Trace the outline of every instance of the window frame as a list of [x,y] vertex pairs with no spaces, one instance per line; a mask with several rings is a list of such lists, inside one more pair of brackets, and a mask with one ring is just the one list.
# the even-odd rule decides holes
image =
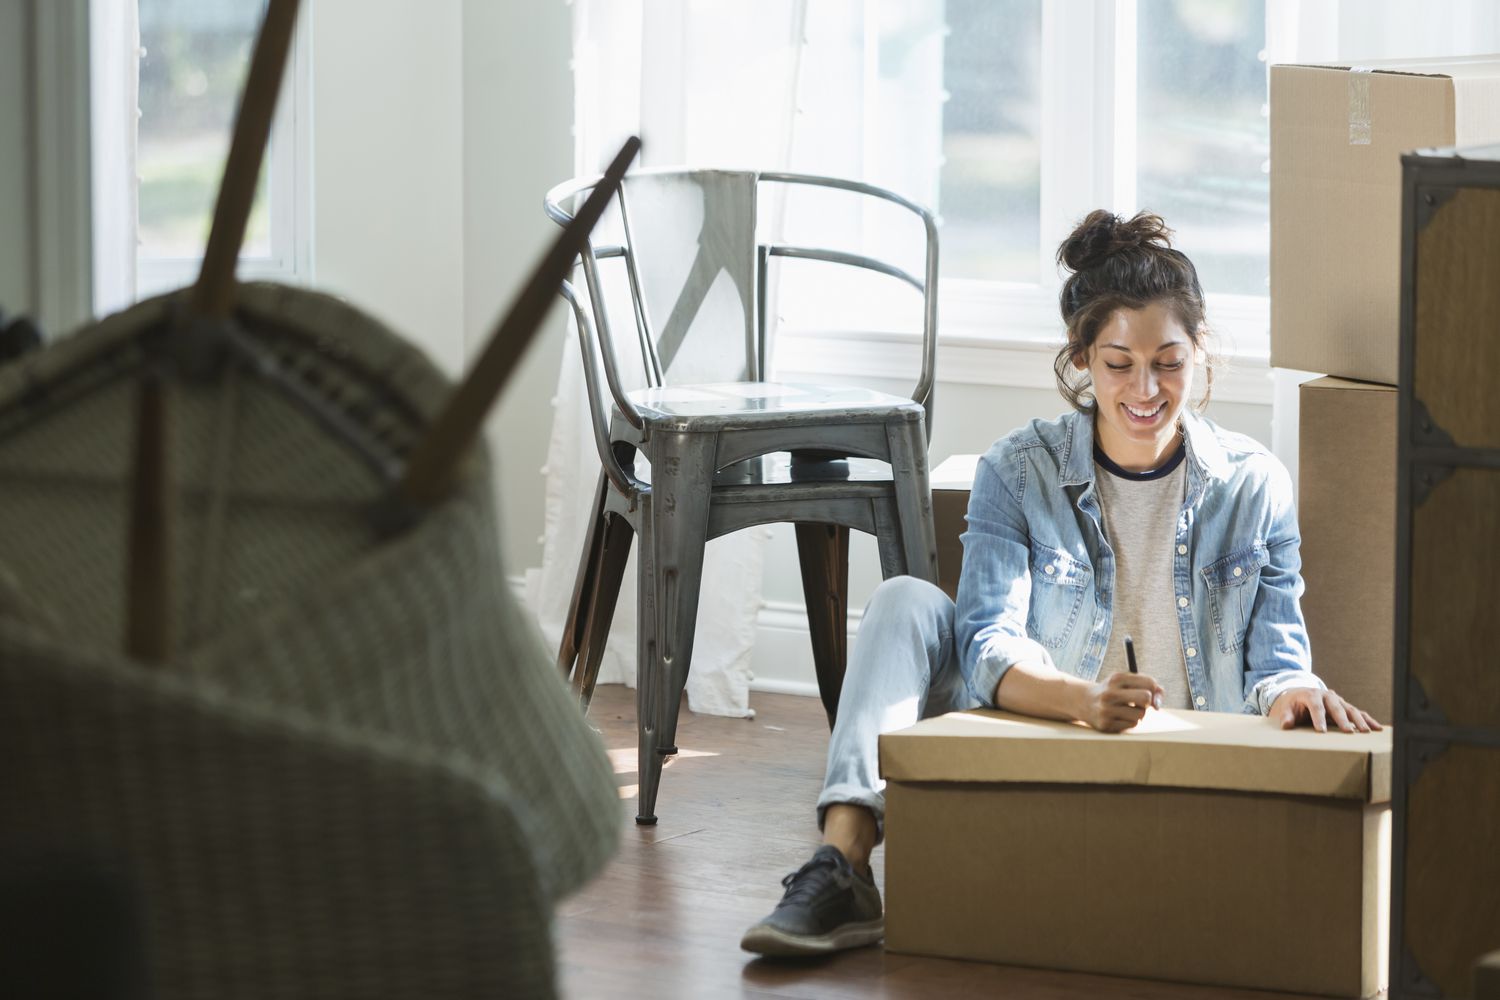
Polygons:
[[[241,255],[236,270],[240,281],[264,280],[300,284],[313,281],[312,145],[311,8],[315,0],[304,0],[300,7],[288,63],[270,133],[265,162],[270,213],[269,223],[270,253],[266,256]],[[146,258],[137,253],[135,293],[137,300],[177,289],[196,282],[203,257]]]
[[[1056,299],[1061,283],[1054,257],[1055,249],[1088,211],[1104,205],[1123,215],[1136,211],[1137,0],[1040,0],[1042,16],[1039,245],[1036,284],[944,276],[939,287],[939,381],[1030,387],[1051,386],[1051,362],[1063,335]],[[830,318],[830,309],[807,308],[786,288],[786,312],[821,317],[800,326],[777,323],[777,369],[781,374],[832,371],[903,378],[921,333],[909,323],[893,330],[884,318],[914,315],[912,291],[893,281],[883,288],[861,283],[857,295],[839,295],[843,277],[820,278],[820,296],[860,304],[857,316]],[[685,0],[655,0],[642,6],[641,40],[652,58],[642,58],[641,121],[655,163],[680,162],[685,148],[682,96],[686,91],[679,55],[688,7]],[[1211,349],[1232,365],[1230,379],[1215,386],[1215,398],[1234,402],[1271,403],[1269,366],[1269,297],[1206,292],[1206,312],[1216,337]],[[600,143],[595,116],[583,105],[588,87],[580,85],[576,128],[579,171],[589,169],[587,151]],[[860,342],[867,371],[847,372],[847,365],[821,369],[822,359],[848,358],[850,342]],[[859,89],[859,107],[850,112],[874,122],[873,91],[867,80]],[[945,354],[975,361],[990,347],[995,363],[957,365],[944,363]]]

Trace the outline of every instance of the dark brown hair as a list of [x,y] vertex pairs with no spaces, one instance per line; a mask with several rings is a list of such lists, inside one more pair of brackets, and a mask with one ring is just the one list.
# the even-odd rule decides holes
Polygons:
[[1209,333],[1204,316],[1204,298],[1194,264],[1170,243],[1172,233],[1161,217],[1144,211],[1127,220],[1101,209],[1091,211],[1058,248],[1057,263],[1072,272],[1062,286],[1059,303],[1068,338],[1053,363],[1059,391],[1076,410],[1087,411],[1093,406],[1090,376],[1075,367],[1075,359],[1085,358],[1106,321],[1118,309],[1140,309],[1155,302],[1163,302],[1175,315],[1195,348],[1204,354],[1207,389],[1196,407],[1202,410],[1211,394],[1214,374],[1213,362],[1204,345]]

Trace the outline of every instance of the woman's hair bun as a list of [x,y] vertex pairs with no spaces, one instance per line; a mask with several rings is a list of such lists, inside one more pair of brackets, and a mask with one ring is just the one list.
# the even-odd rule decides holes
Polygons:
[[1059,247],[1057,258],[1059,263],[1074,272],[1085,270],[1118,253],[1145,248],[1170,249],[1172,231],[1160,216],[1144,211],[1126,220],[1104,209],[1096,209],[1088,214]]

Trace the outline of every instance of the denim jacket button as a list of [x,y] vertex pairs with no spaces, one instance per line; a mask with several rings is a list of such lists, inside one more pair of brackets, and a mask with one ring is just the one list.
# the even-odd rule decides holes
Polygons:
[[1185,650],[1187,658],[1192,658],[1197,655],[1197,651],[1195,647],[1189,647]]
[[1055,574],[1055,566],[1049,563],[1044,569],[1046,574],[1051,575]]
[[1243,575],[1243,569],[1237,565],[1232,572],[1235,577],[1239,577]]
[[1206,700],[1204,696],[1200,695],[1195,698],[1195,704],[1200,707],[1204,706],[1206,704]]
[[1177,547],[1178,554],[1187,554],[1187,546],[1180,543]]
[[1178,602],[1179,607],[1187,607],[1190,602],[1188,598],[1184,596],[1185,597],[1179,597]]

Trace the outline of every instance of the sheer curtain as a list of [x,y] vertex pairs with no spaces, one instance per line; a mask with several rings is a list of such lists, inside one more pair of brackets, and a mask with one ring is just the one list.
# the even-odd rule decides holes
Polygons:
[[[704,0],[574,0],[574,45],[578,173],[598,172],[624,136],[638,131],[643,140],[642,166],[689,165],[821,173],[863,179],[930,201],[939,167],[935,109],[941,104],[941,3],[849,0],[777,0],[733,5]],[[557,641],[571,594],[598,469],[576,341],[570,336],[561,366],[547,466],[547,510],[542,567],[527,574],[528,599],[550,641]],[[765,529],[752,529],[709,543],[687,696],[693,711],[749,717],[750,654],[760,608]],[[854,250],[905,238],[915,256],[909,263],[919,272],[921,243],[891,232],[888,220],[847,205],[771,197],[762,202],[763,236],[796,240],[799,218],[830,223]],[[631,565],[617,611],[599,681],[635,683],[634,569]],[[931,29],[917,34],[929,43],[880,58],[879,43],[893,25],[915,19]],[[929,155],[913,157],[905,150],[930,145]],[[772,316],[771,324],[796,325],[796,318]],[[933,142],[912,142],[924,127]]]
[[[695,18],[694,3],[580,0],[574,4],[574,39],[579,173],[598,172],[626,135],[638,132],[643,138],[642,166],[694,163],[785,169],[790,165],[803,1],[773,2]],[[576,337],[568,337],[560,372],[546,471],[546,513],[543,567],[528,574],[528,598],[550,643],[559,642],[583,543],[598,467]],[[749,662],[758,617],[766,529],[755,528],[712,541],[706,550],[695,643],[687,691],[692,710],[742,718],[754,715],[748,704]],[[635,561],[632,554],[598,681],[635,683]],[[738,59],[721,52],[713,87],[691,91],[681,85],[697,60],[726,44],[727,18],[737,18],[736,32],[743,43]],[[724,107],[749,110],[742,129],[712,128]]]

